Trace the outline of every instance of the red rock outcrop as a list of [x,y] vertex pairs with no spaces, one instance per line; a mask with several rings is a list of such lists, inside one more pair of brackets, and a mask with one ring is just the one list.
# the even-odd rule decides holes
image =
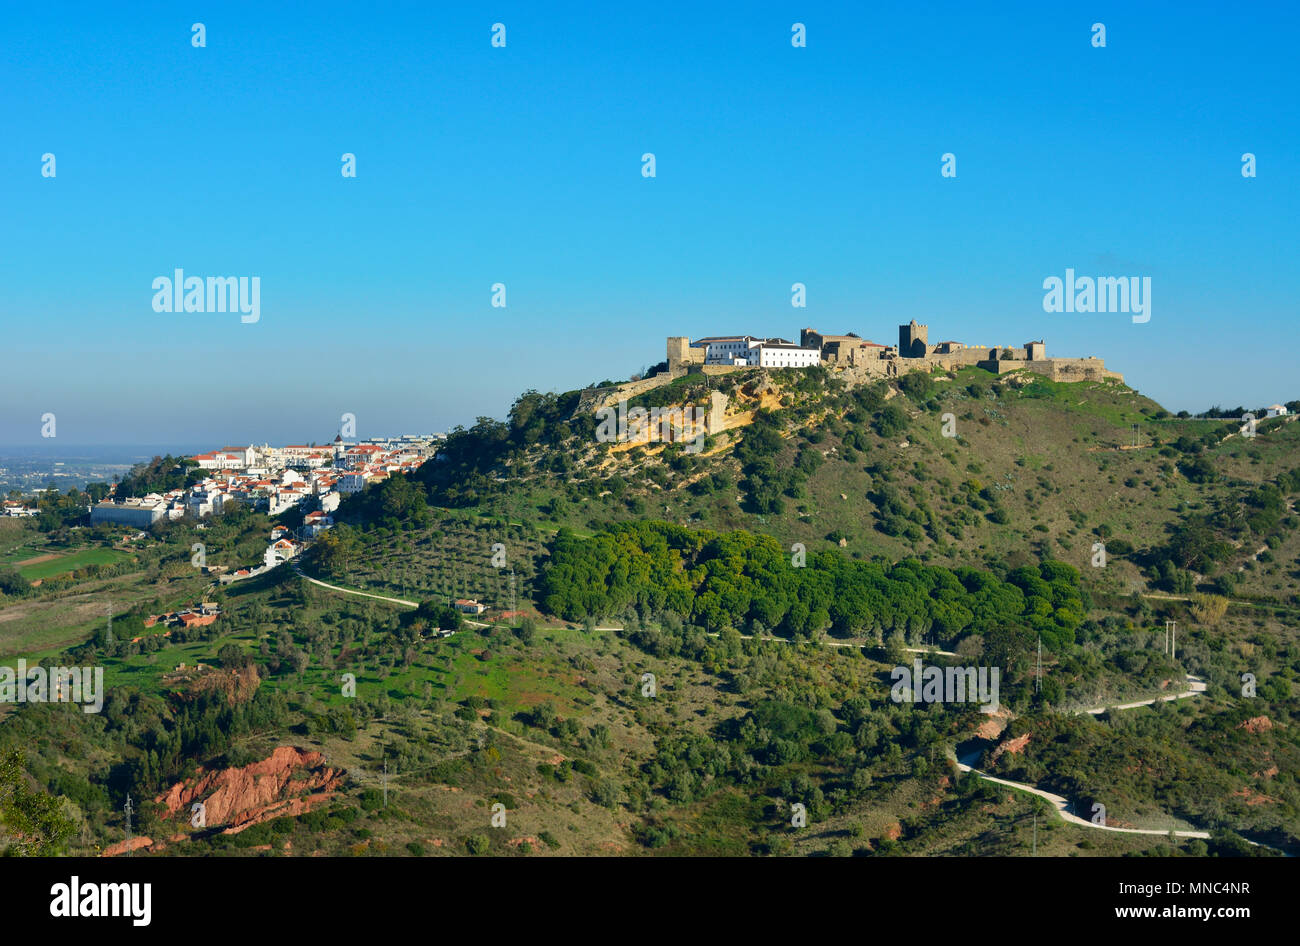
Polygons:
[[992,740],[997,738],[1006,727],[1014,714],[1005,707],[1000,707],[997,711],[991,714],[979,724],[975,731],[975,735],[982,739]]
[[1247,720],[1240,724],[1238,728],[1244,729],[1252,734],[1256,734],[1271,730],[1273,725],[1270,719],[1266,716],[1259,716]]
[[201,801],[205,807],[205,822],[210,827],[226,825],[225,833],[237,833],[254,824],[283,815],[297,816],[330,799],[345,779],[345,771],[327,766],[323,754],[280,745],[267,759],[241,767],[209,771],[201,769],[196,777],[177,783],[156,798],[155,802],[164,806],[168,815],[189,818],[192,804]]
[[1255,806],[1272,803],[1278,803],[1279,799],[1274,798],[1265,794],[1252,791],[1249,787],[1244,786],[1231,793],[1231,797],[1237,797],[1243,799],[1247,806]]
[[990,766],[995,765],[1004,752],[1008,752],[1014,754],[1021,752],[1030,741],[1032,735],[1027,733],[1021,736],[1011,739],[1005,741],[995,748],[990,760]]
[[100,857],[112,857],[121,855],[144,848],[150,848],[154,842],[148,836],[140,836],[117,842],[104,849]]

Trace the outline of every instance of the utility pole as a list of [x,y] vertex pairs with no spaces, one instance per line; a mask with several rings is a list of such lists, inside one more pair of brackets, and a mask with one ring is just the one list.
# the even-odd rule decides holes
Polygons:
[[1176,660],[1176,631],[1177,625],[1175,620],[1172,624],[1171,655],[1171,660]]
[[1033,856],[1036,856],[1037,821],[1037,810],[1035,806],[1034,817],[1033,842]]
[[133,808],[131,798],[128,791],[124,808],[126,819],[126,827],[127,857],[131,856],[132,849],[130,843],[132,836],[132,818]]
[[1037,648],[1037,662],[1036,673],[1035,690],[1036,694],[1041,693],[1041,677],[1042,673],[1041,664],[1041,636],[1039,634]]

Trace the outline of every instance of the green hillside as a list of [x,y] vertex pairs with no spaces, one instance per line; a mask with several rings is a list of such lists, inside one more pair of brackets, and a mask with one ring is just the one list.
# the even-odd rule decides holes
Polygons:
[[[685,377],[630,400],[633,407],[703,406],[724,393],[726,429],[710,433],[697,454],[684,445],[599,443],[591,391],[522,395],[506,418],[458,431],[414,477],[393,476],[342,502],[337,520],[297,566],[314,584],[288,567],[210,594],[224,610],[217,624],[159,635],[136,630],[141,614],[206,593],[187,556],[201,537],[214,564],[244,564],[270,531],[267,517],[242,512],[199,532],[185,522],[162,526],[111,579],[116,599],[131,605],[111,639],[69,603],[96,597],[105,578],[77,575],[0,602],[0,640],[8,652],[104,666],[108,693],[101,716],[58,704],[3,708],[2,746],[17,748],[33,783],[66,806],[69,851],[94,851],[122,838],[120,803],[128,789],[141,803],[139,830],[170,841],[136,854],[436,854],[1013,855],[1028,853],[1036,817],[1040,854],[1265,854],[1300,843],[1300,753],[1294,695],[1300,664],[1300,539],[1294,505],[1300,486],[1299,427],[1289,418],[1264,421],[1249,439],[1230,421],[1174,417],[1119,382],[1058,384],[1027,373],[994,376],[979,369],[852,386],[825,369]],[[239,833],[192,829],[148,801],[182,779],[264,759],[283,744],[318,750],[344,781],[320,807],[267,818]],[[920,659],[932,667],[996,667],[1001,673],[996,714],[966,703],[897,701],[894,672]],[[998,776],[1064,796],[1075,812],[1103,803],[1111,824],[1149,829],[1149,835],[1108,832],[1062,821],[1046,801],[956,770],[958,756]],[[448,601],[477,599],[487,613],[456,618]],[[1177,622],[1177,651],[1165,647],[1166,622]],[[1170,838],[1168,830],[1209,832],[1209,839]],[[8,537],[15,549],[39,544],[28,534]]]

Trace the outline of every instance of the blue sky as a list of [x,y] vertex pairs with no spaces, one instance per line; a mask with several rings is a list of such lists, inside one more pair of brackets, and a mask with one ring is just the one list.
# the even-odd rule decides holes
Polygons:
[[[0,446],[40,441],[41,414],[56,413],[58,438],[70,444],[327,440],[350,411],[361,435],[439,430],[503,412],[522,389],[565,390],[634,372],[664,358],[664,336],[744,332],[794,337],[804,325],[893,343],[900,321],[928,322],[932,338],[1001,345],[1045,337],[1049,355],[1095,355],[1173,411],[1300,399],[1293,352],[1297,317],[1300,121],[1293,50],[1300,14],[1286,3],[1217,8],[1187,4],[897,5],[800,3],[598,5],[507,3],[468,9],[431,4],[22,5],[8,10],[0,34],[0,325]],[[1070,267],[1081,275],[1150,276],[1153,318],[1042,311],[1043,280]],[[188,275],[261,277],[261,317],[153,312],[151,280],[181,267]],[[790,307],[790,285],[807,284],[807,309]],[[506,283],[507,308],[490,307],[492,283]],[[1258,177],[1241,177],[1241,153],[1257,155]],[[340,176],[342,153],[357,155],[357,179]],[[942,153],[956,154],[957,178],[939,176]],[[808,47],[790,46],[793,22],[806,23]],[[657,155],[657,178],[640,176],[642,153]],[[205,23],[207,48],[191,47],[191,23]],[[490,46],[492,23],[506,24],[507,47]],[[1106,24],[1106,49],[1091,47],[1092,23]],[[45,152],[56,154],[57,177],[39,174]]]

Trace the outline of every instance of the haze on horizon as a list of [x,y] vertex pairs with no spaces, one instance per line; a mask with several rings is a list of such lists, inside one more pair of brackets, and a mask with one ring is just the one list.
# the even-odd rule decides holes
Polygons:
[[[1293,363],[1300,138],[1293,53],[1294,13],[1283,4],[1181,12],[1019,4],[995,11],[747,7],[745,16],[678,3],[592,14],[583,4],[505,4],[489,13],[407,6],[386,18],[356,18],[354,6],[327,2],[305,14],[246,3],[185,14],[158,2],[127,21],[108,9],[19,8],[9,12],[11,53],[0,64],[9,130],[0,157],[0,322],[4,327],[0,447],[39,444],[42,414],[56,414],[60,450],[82,445],[287,443],[331,439],[344,412],[356,414],[359,437],[441,431],[504,413],[524,389],[563,391],[629,375],[664,359],[664,336],[748,333],[796,338],[804,326],[891,343],[909,318],[930,325],[930,337],[1001,346],[1045,338],[1049,355],[1096,356],[1170,411],[1270,404],[1300,398]],[[1153,317],[1043,312],[1043,280],[1070,268],[1082,275],[1151,277]],[[155,313],[151,282],[180,268],[192,275],[260,277],[261,318],[247,325],[234,313]],[[790,46],[794,17],[807,25],[807,48]],[[207,47],[190,46],[192,21],[206,23]],[[792,283],[807,285],[807,309],[790,306]],[[1089,27],[1105,21],[1107,48],[1091,46]],[[507,24],[507,47],[491,47],[491,24]],[[356,179],[340,176],[342,154],[356,155]],[[41,177],[42,154],[57,155],[57,176]],[[493,283],[507,286],[507,307],[491,307]],[[1256,155],[1258,177],[1242,178],[1244,152]],[[955,154],[957,177],[940,177],[943,154]],[[656,178],[641,176],[643,153],[656,154]]]

